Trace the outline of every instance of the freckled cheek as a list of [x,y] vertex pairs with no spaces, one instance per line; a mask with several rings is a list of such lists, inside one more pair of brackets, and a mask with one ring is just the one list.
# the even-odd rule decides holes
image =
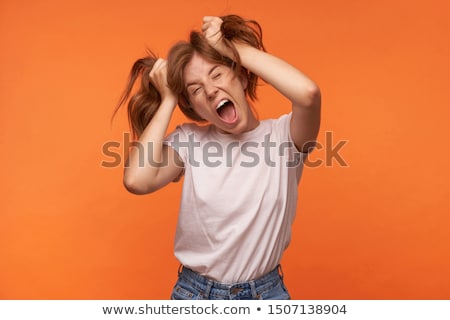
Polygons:
[[201,116],[201,117],[206,118],[209,116],[207,115],[212,113],[212,112],[210,108],[202,103],[193,101],[191,100],[192,105],[195,112]]

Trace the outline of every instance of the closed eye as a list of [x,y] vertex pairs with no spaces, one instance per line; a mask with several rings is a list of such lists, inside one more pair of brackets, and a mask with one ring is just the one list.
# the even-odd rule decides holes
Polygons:
[[201,87],[196,87],[192,89],[191,92],[192,95],[196,95],[200,93],[201,89]]

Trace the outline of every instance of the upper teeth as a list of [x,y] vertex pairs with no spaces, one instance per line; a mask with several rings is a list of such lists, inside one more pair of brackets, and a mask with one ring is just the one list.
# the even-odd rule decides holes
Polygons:
[[217,109],[221,108],[222,106],[226,104],[229,100],[225,99],[221,101],[220,101],[216,108]]

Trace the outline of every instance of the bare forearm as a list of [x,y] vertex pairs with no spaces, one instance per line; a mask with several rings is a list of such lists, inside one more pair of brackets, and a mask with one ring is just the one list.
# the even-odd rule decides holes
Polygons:
[[161,104],[159,108],[137,142],[137,146],[131,148],[124,174],[124,182],[127,187],[133,188],[146,189],[155,179],[160,168],[159,164],[163,163],[163,142],[174,109],[176,105],[176,100],[166,99]]
[[293,106],[305,107],[313,105],[319,90],[318,86],[309,78],[296,68],[279,58],[268,53],[259,50],[245,44],[235,43],[236,49],[238,50],[242,64],[246,68],[257,75],[266,82],[271,85],[292,102]]
[[321,95],[318,86],[309,78],[296,68],[281,59],[269,54],[246,45],[236,44],[241,60],[243,66],[260,77],[265,81],[270,84],[292,102],[292,116],[290,126],[290,130],[291,136],[298,150],[305,152],[309,152],[311,147],[315,145],[315,141],[320,127],[321,101]]

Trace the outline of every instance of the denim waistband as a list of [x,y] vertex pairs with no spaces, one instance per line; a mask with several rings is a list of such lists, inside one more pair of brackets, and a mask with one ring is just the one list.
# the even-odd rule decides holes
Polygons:
[[179,276],[190,283],[194,287],[203,292],[206,297],[210,295],[221,296],[235,296],[251,294],[256,299],[260,293],[276,286],[281,281],[283,281],[283,275],[281,265],[278,265],[275,269],[259,278],[245,282],[225,283],[220,282],[209,279],[190,269],[180,265]]

